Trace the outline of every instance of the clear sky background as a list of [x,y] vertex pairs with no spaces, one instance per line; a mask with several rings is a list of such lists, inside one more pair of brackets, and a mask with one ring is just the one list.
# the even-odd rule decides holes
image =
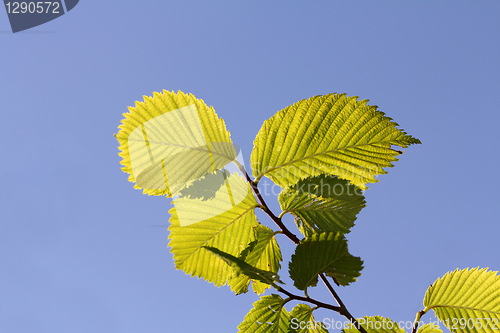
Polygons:
[[[233,332],[258,298],[253,292],[235,297],[228,287],[218,288],[176,270],[167,244],[170,201],[162,197],[149,197],[136,190],[121,170],[115,133],[125,111],[143,96],[162,89],[189,92],[216,108],[248,163],[254,139],[263,121],[284,107],[310,96],[337,92],[368,99],[424,144],[408,148],[394,167],[366,192],[367,203],[348,238],[351,253],[366,261],[359,282],[337,291],[354,316],[381,315],[396,320],[414,320],[428,285],[451,269],[481,266],[499,270],[499,168],[500,1],[89,1],[82,0],[71,12],[51,22],[20,33],[11,32],[6,12],[0,9],[0,173],[2,177],[0,196],[0,333],[94,333]],[[334,303],[327,290],[321,285],[311,294],[324,301]],[[293,246],[283,235],[278,239],[288,262]],[[316,318],[344,319],[331,311],[317,311]],[[281,272],[289,289],[293,290],[285,265]],[[277,213],[276,200],[269,196],[268,201]],[[271,226],[265,215],[259,213],[259,220]],[[422,318],[426,323],[434,316],[431,312]],[[294,231],[292,218],[285,219]]]

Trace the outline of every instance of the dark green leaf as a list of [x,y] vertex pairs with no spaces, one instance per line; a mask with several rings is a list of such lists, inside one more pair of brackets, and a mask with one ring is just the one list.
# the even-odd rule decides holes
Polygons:
[[271,284],[275,282],[283,283],[279,278],[279,277],[276,273],[259,269],[252,266],[240,259],[213,247],[204,246],[202,247],[213,253],[233,268],[237,274],[243,274],[249,277],[250,279],[262,282],[262,283]]
[[356,281],[356,277],[361,276],[360,272],[363,268],[361,258],[352,256],[348,252],[347,242],[342,233],[323,233],[319,234],[315,234],[301,242],[297,247],[294,255],[292,255],[289,265],[290,276],[294,281],[294,286],[301,290],[306,290],[308,286],[314,286],[317,284],[318,274],[323,273],[334,278],[337,283],[344,286]]
[[295,216],[295,220],[299,228],[304,235],[309,236],[314,233],[327,232],[339,232],[348,233],[356,220],[356,216],[365,205],[364,197],[360,189],[356,186],[349,183],[349,181],[341,179],[335,176],[322,175],[320,176],[307,178],[299,181],[295,185],[285,188],[280,194],[278,198],[283,211],[282,216],[286,213],[290,213]]

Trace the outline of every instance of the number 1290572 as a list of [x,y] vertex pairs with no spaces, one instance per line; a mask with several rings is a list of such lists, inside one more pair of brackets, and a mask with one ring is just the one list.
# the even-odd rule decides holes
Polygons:
[[41,13],[50,14],[48,13],[55,14],[60,14],[59,10],[60,4],[59,2],[9,2],[5,4],[8,14],[23,14],[27,13],[34,14],[43,14]]

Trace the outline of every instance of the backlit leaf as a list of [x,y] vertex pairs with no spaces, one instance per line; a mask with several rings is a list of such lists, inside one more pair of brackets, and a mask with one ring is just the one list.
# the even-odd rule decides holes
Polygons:
[[296,184],[298,180],[323,174],[336,175],[365,190],[366,184],[376,182],[375,176],[386,173],[384,168],[393,166],[392,162],[396,161],[400,151],[391,149],[391,145],[405,147],[421,142],[397,128],[398,124],[387,117],[374,106],[367,105],[368,100],[357,101],[357,97],[348,97],[344,94],[330,94],[322,96],[315,96],[295,103],[278,112],[264,123],[255,140],[251,160],[255,182],[266,176],[283,188],[290,185]]
[[427,290],[424,300],[424,313],[432,309],[440,320],[451,330],[458,333],[467,332],[498,332],[500,317],[500,276],[498,276],[496,271],[489,271],[486,269],[472,268],[474,269],[465,269],[447,273],[442,277],[436,280]]
[[[280,249],[275,238],[274,231],[263,225],[259,225],[253,229],[255,229],[256,237],[255,243],[250,247],[244,250],[242,254],[245,258],[241,258],[250,265],[259,269],[276,273],[279,271],[282,258]],[[249,277],[245,275],[242,275],[235,277],[228,283],[236,294],[247,292],[250,281]],[[262,294],[271,285],[257,281],[252,280],[253,290],[258,294]]]
[[313,314],[314,309],[309,306],[305,304],[299,304],[294,307],[290,313],[291,317],[291,328],[295,330],[294,332],[299,333],[329,333],[325,325],[320,321],[315,321]]
[[174,200],[174,207],[171,211],[169,245],[173,254],[176,267],[193,276],[201,277],[218,286],[226,284],[234,275],[231,267],[227,266],[225,262],[211,252],[202,247],[206,246],[213,247],[236,257],[255,239],[254,227],[259,226],[254,211],[258,204],[249,186],[243,178],[236,174],[228,175],[227,181],[237,194],[246,193],[246,196],[235,205],[234,195],[228,195],[227,191],[220,190],[215,193],[215,197],[207,200],[200,198],[181,197]]
[[246,316],[243,321],[238,327],[238,333],[288,333],[290,330],[290,315],[284,307],[285,302],[279,295],[274,294],[267,296],[262,296],[260,300],[256,301],[253,305],[254,306]]
[[136,102],[135,107],[129,107],[129,113],[125,113],[117,135],[121,150],[119,154],[122,158],[123,171],[130,174],[129,181],[136,183],[135,188],[141,189],[148,194],[173,196],[192,182],[209,173],[213,173],[236,159],[236,152],[224,123],[217,115],[212,107],[208,107],[202,100],[195,98],[192,94],[176,93],[164,90],[163,93],[154,92],[152,97],[144,96],[144,102]]

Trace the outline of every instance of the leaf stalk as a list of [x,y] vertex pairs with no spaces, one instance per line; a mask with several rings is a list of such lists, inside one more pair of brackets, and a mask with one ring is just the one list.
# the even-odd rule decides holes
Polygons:
[[340,307],[318,301],[309,297],[304,297],[297,295],[295,295],[289,292],[280,286],[274,285],[275,287],[278,291],[283,293],[293,300],[297,300],[311,303],[315,305],[319,308],[324,308],[332,310],[340,313],[341,309]]
[[262,196],[257,186],[250,178],[248,174],[245,170],[240,169],[244,174],[248,182],[251,186],[253,191],[264,208],[263,210],[278,226],[284,234],[296,244],[300,244],[300,241],[296,235],[294,234],[282,223],[281,218],[278,217],[270,210]]
[[419,323],[422,316],[423,315],[425,314],[425,310],[422,310],[418,312],[417,313],[411,333],[416,333],[416,332],[418,328]]

